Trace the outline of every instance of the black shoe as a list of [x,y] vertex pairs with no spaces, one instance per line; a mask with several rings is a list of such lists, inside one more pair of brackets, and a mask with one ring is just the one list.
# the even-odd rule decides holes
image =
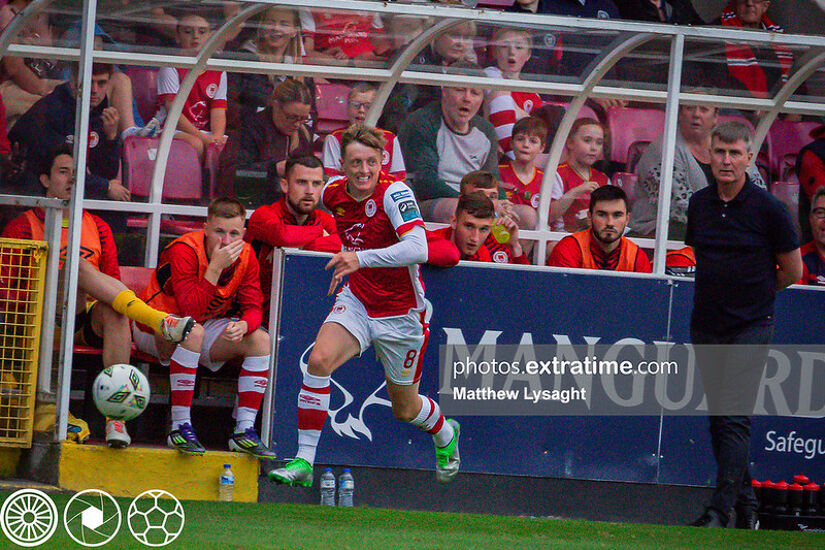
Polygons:
[[736,513],[735,528],[740,529],[748,529],[752,530],[759,529],[759,517],[757,511],[751,508],[737,508]]
[[723,528],[727,526],[716,510],[709,508],[698,519],[689,524],[690,526],[699,527],[710,527]]

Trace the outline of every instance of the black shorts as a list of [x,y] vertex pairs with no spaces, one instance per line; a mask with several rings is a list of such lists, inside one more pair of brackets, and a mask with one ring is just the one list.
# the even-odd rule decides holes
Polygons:
[[97,301],[88,303],[84,309],[80,313],[76,314],[75,321],[75,342],[97,348],[103,348],[103,340],[102,336],[96,334],[92,326],[91,313],[93,309],[97,306]]

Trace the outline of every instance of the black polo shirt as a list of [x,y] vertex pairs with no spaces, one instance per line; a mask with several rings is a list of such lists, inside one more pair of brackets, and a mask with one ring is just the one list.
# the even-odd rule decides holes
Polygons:
[[696,269],[694,303],[691,325],[701,330],[722,335],[733,333],[750,326],[764,326],[773,322],[774,306],[776,291],[776,255],[799,248],[799,241],[788,212],[780,201],[748,180],[740,192],[728,203],[720,199],[715,181],[692,195],[688,208],[688,219],[685,243],[694,248],[697,264]]

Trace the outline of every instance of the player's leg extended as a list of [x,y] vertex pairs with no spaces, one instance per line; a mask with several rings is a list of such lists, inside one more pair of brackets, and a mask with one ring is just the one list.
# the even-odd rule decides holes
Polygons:
[[115,311],[152,329],[169,341],[175,343],[182,341],[194,324],[194,320],[190,317],[179,318],[157,310],[149,306],[139,298],[119,280],[101,272],[85,259],[81,259],[79,263],[78,285],[80,289],[99,301],[110,305]]
[[204,329],[201,325],[196,324],[183,342],[175,346],[161,340],[159,336],[154,337],[161,357],[168,357],[170,347],[174,347],[170,359],[170,380],[171,428],[167,443],[171,446],[186,454],[201,455],[206,451],[197,439],[191,421],[191,407],[193,396],[197,369],[204,337]]
[[229,441],[230,450],[245,452],[258,458],[271,459],[276,457],[275,453],[264,445],[254,428],[254,424],[267,386],[268,380],[270,339],[268,333],[260,328],[243,337],[240,341],[230,341],[224,338],[218,338],[209,351],[212,362],[222,362],[240,356],[244,357],[238,381],[238,390],[234,414],[236,425],[232,437]]
[[456,421],[445,419],[437,403],[433,400],[418,393],[420,377],[422,373],[423,357],[429,334],[428,326],[424,319],[424,311],[401,318],[374,321],[374,331],[380,336],[373,341],[378,356],[384,366],[388,391],[392,404],[393,413],[398,420],[411,423],[420,429],[432,435],[435,447],[437,480],[441,482],[450,482],[458,472],[460,461],[458,446],[460,427]]
[[336,368],[361,352],[361,345],[354,335],[341,324],[334,322],[325,322],[320,329],[308,361],[307,373],[304,374],[302,386],[298,395],[298,450],[295,458],[284,467],[269,472],[269,480],[284,484],[310,486],[312,482],[312,468],[320,435],[328,413],[330,393],[330,377]]

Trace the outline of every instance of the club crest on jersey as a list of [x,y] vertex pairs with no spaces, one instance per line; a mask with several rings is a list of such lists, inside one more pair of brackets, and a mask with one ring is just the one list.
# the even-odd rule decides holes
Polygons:
[[389,165],[390,161],[390,157],[389,153],[385,150],[384,149],[382,156],[382,165]]
[[535,194],[530,199],[531,205],[534,209],[539,207],[540,199],[540,194]]
[[523,108],[524,111],[528,112],[528,113],[532,111],[534,106],[533,101],[528,99],[524,101]]
[[90,148],[94,148],[98,145],[99,141],[99,134],[95,131],[90,131],[89,136],[88,147]]
[[369,199],[365,205],[365,213],[367,217],[372,217],[376,214],[377,208],[376,203],[374,199]]
[[333,313],[340,314],[344,313],[346,310],[346,306],[342,304],[335,304],[332,310]]
[[497,250],[492,256],[493,262],[498,263],[508,263],[508,256],[506,252],[502,250]]
[[217,84],[213,83],[212,83],[207,86],[207,87],[205,91],[207,96],[210,98],[214,98],[215,95],[217,90]]

